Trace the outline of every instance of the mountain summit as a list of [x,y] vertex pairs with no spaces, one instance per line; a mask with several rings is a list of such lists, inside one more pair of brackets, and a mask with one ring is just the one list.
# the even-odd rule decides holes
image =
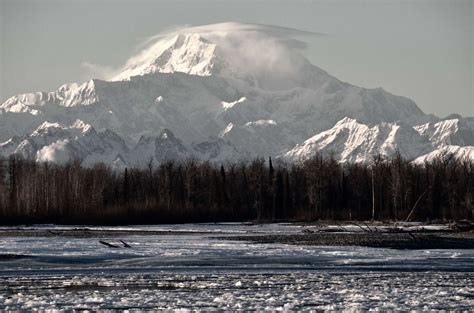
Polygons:
[[118,75],[114,76],[111,80],[129,80],[131,77],[157,73],[174,73],[178,72],[192,75],[205,76],[216,75],[228,78],[241,79],[254,86],[265,89],[282,90],[303,87],[317,88],[331,77],[326,72],[312,65],[301,53],[304,43],[295,39],[289,40],[288,33],[277,28],[270,32],[271,27],[260,25],[251,25],[235,23],[222,23],[212,25],[188,28],[157,36],[147,48],[129,59]]
[[169,36],[162,39],[140,54],[130,59],[125,66],[122,72],[111,80],[128,80],[133,76],[139,76],[156,73],[169,73],[180,72],[192,75],[207,76],[212,74],[215,66],[218,67],[218,60],[216,54],[216,45],[210,42],[196,33],[188,33]]
[[[382,88],[366,89],[341,81],[309,62],[303,55],[304,42],[298,38],[315,34],[277,27],[249,24],[223,23],[219,24],[180,29],[161,34],[151,39],[145,49],[129,59],[116,75],[107,80],[94,79],[82,84],[66,84],[53,92],[37,92],[13,96],[0,105],[0,154],[19,153],[36,160],[63,161],[72,158],[82,158],[90,164],[99,160],[115,166],[142,165],[152,158],[158,163],[170,158],[185,158],[189,156],[215,161],[246,159],[257,156],[273,156],[296,161],[304,159],[319,151],[334,152],[342,162],[365,162],[378,152],[389,155],[400,149],[407,157],[416,158],[443,148],[450,151],[463,151],[463,155],[473,155],[465,152],[472,148],[469,136],[474,130],[472,119],[459,117],[444,121],[434,116],[424,114],[412,100],[391,94]],[[77,121],[94,131],[77,135]],[[450,144],[463,145],[463,149],[446,149]],[[38,132],[45,127],[51,131],[44,131]]]

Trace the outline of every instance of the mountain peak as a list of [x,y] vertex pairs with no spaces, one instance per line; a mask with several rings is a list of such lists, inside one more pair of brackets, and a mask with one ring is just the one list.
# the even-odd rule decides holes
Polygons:
[[86,134],[90,132],[95,132],[94,128],[90,125],[78,119],[73,123],[69,125],[62,125],[61,123],[45,121],[40,125],[36,128],[36,130],[30,135],[34,137],[49,135],[64,134],[66,130],[71,132],[77,135],[82,135]]
[[282,155],[283,158],[294,161],[307,159],[319,152],[329,153],[333,153],[336,158],[342,162],[368,162],[374,155],[381,154],[387,156],[393,155],[398,150],[402,156],[412,160],[415,157],[432,151],[433,148],[430,142],[419,134],[414,128],[404,123],[381,123],[373,126],[360,123],[353,119],[346,117],[335,124],[333,128],[315,135]]
[[301,53],[304,43],[291,37],[288,33],[289,30],[275,27],[234,23],[224,23],[197,27],[186,28],[153,37],[151,44],[137,55],[130,58],[122,69],[119,74],[112,78],[113,81],[128,80],[132,77],[158,73],[172,73],[179,72],[192,75],[205,76],[216,75],[229,78],[243,80],[253,86],[263,89],[278,90],[319,85],[327,81],[330,77],[326,72],[311,64]]
[[361,125],[356,121],[358,120],[349,117],[345,117],[339,121],[335,124],[335,126],[352,125]]
[[206,76],[211,75],[215,60],[215,53],[216,45],[204,38],[199,33],[180,33],[176,35],[167,36],[159,40],[136,56],[132,57],[127,63],[121,73],[111,80],[128,80],[130,77],[156,73],[169,73],[180,72],[193,75]]

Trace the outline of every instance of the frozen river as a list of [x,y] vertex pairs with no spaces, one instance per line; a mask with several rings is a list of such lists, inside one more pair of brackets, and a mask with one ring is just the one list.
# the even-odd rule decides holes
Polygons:
[[[474,250],[401,250],[347,246],[302,246],[279,244],[266,244],[216,239],[220,236],[268,234],[299,234],[303,230],[300,225],[281,224],[246,225],[242,224],[190,224],[128,227],[86,227],[98,236],[65,236],[64,233],[76,227],[38,226],[23,229],[44,231],[48,236],[29,236],[9,235],[0,237],[0,309],[112,309],[135,308],[158,309],[175,308],[190,309],[361,309],[469,309],[474,307]],[[99,240],[119,246],[111,248],[101,244]],[[124,247],[120,240],[129,244],[131,248]],[[14,229],[3,227],[4,231]]]

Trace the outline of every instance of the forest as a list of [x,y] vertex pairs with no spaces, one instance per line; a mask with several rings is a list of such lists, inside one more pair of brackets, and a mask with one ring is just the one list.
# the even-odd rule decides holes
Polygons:
[[85,168],[78,159],[65,164],[40,163],[14,155],[0,159],[0,224],[58,223],[121,224],[176,223],[193,222],[242,221],[264,222],[283,221],[348,220],[372,220],[395,221],[406,220],[429,221],[471,220],[474,215],[474,161],[457,159],[450,155],[444,155],[430,162],[418,165],[404,159],[398,154],[390,158],[376,156],[368,164],[340,164],[331,156],[325,157],[320,154],[304,162],[291,164],[260,158],[245,162],[214,164],[190,158],[182,161],[168,161],[156,165],[152,160],[142,167],[114,170],[103,164]]

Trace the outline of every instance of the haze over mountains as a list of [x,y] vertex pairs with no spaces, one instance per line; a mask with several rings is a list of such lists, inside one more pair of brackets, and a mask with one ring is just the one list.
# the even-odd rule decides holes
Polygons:
[[157,36],[145,50],[130,58],[124,66],[106,80],[93,79],[82,84],[66,84],[53,92],[37,92],[13,96],[0,105],[0,154],[6,156],[15,153],[40,161],[64,162],[78,157],[88,166],[100,161],[115,167],[142,166],[152,159],[158,163],[168,159],[182,159],[192,156],[209,161],[244,160],[258,156],[265,157],[271,156],[290,161],[301,161],[319,152],[331,153],[342,162],[367,162],[376,154],[391,155],[398,151],[407,158],[422,162],[448,150],[458,156],[474,158],[474,119],[453,115],[443,119],[425,113],[412,101],[404,97],[393,95],[381,88],[366,89],[343,82],[312,64],[300,53],[305,43],[294,38],[301,34],[293,30],[267,26],[231,23],[182,29]]

